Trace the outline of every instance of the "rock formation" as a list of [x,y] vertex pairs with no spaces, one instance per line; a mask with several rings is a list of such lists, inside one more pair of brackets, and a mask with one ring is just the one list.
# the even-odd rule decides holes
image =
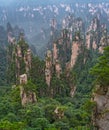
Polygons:
[[24,75],[20,75],[20,84],[27,84],[27,74],[22,74]]
[[32,92],[27,92],[29,93],[25,92],[25,91],[23,87],[21,87],[20,90],[21,102],[22,106],[26,106],[24,105],[31,103],[35,103],[37,101],[36,98],[36,94]]
[[26,87],[25,85],[29,82],[27,82],[27,74],[22,74],[24,75],[20,75],[20,92],[21,102],[22,106],[24,106],[29,103],[35,103],[37,101],[35,92],[33,92],[30,90],[26,90],[25,86]]
[[52,54],[50,50],[48,50],[47,53],[46,57],[46,61],[44,62],[46,62],[45,75],[47,85],[50,87],[51,80],[52,76]]
[[55,63],[58,58],[58,53],[57,44],[55,42],[53,45],[53,59],[54,65]]
[[27,94],[22,86],[20,89],[21,102],[22,106],[26,106],[24,105],[31,103],[35,103],[37,101],[36,98],[36,94],[32,92],[28,92]]
[[[71,44],[72,40],[71,35],[72,35],[71,31],[67,30],[68,29],[63,29],[65,30],[62,30],[58,39],[54,42],[53,43],[53,47],[52,51],[47,51],[46,59],[45,62],[46,62],[45,73],[46,84],[48,85],[48,91],[52,94],[50,95],[55,95],[54,93],[55,91],[55,94],[58,89],[57,90],[53,90],[56,88],[52,88],[51,82],[53,78],[53,76],[56,76],[57,79],[62,80],[61,77],[62,71],[68,71],[66,75],[66,77],[68,77],[71,70],[71,69],[75,63],[78,55],[80,53],[78,53],[81,43],[80,37],[77,37],[76,35],[76,39],[72,44],[72,62],[71,59]],[[71,90],[70,93],[70,94],[73,98],[74,93],[76,89],[70,86],[74,86],[71,84],[69,86]],[[70,62],[73,64],[72,67],[71,67]],[[59,88],[59,92],[60,90],[61,92],[61,88]],[[75,57],[75,53],[76,51],[76,55]]]
[[97,46],[96,41],[93,41],[92,49],[93,48],[95,51],[97,48]]
[[57,77],[60,78],[60,76],[62,72],[61,66],[58,60],[56,60],[55,67]]
[[77,38],[73,41],[72,46],[72,50],[71,59],[71,63],[70,61],[71,68],[73,68],[76,62],[79,52],[81,44],[81,41],[78,36],[74,37]]
[[103,88],[98,87],[100,88],[97,88],[97,91],[98,92],[94,93],[93,98],[94,96],[93,101],[95,101],[96,105],[96,109],[94,111],[94,115],[93,120],[94,124],[97,128],[99,130],[108,130],[109,128],[109,89],[107,88],[101,89]]
[[32,60],[31,55],[31,51],[32,50],[28,49],[24,56],[24,60],[26,65],[26,73],[28,73],[31,68],[31,61],[32,63],[31,58]]
[[[10,44],[8,52],[9,54],[9,59],[8,57],[9,63],[9,68],[12,72],[11,71],[13,78],[14,76],[15,80],[17,80],[12,83],[20,86],[20,92],[21,102],[22,106],[24,106],[29,103],[33,103],[37,101],[35,92],[32,89],[32,88],[28,90],[27,87],[28,89],[28,82],[27,77],[29,78],[30,75],[29,74],[31,68],[32,60],[32,54],[30,49],[28,45],[25,41],[24,39],[24,35],[21,34],[19,40],[17,44],[16,39],[14,43],[14,41],[11,34],[10,32],[8,36],[8,41]],[[30,85],[29,83],[30,87],[32,87],[31,84]],[[10,72],[9,75],[11,76]]]
[[[66,78],[69,78],[71,70],[73,70],[77,60],[80,58],[81,60],[81,64],[85,65],[87,63],[89,52],[88,50],[91,50],[91,52],[99,51],[101,53],[103,53],[103,49],[107,42],[107,36],[106,27],[101,25],[99,18],[100,17],[94,17],[93,19],[87,28],[84,27],[84,24],[81,18],[76,18],[72,15],[70,14],[62,20],[62,30],[59,32],[58,32],[56,36],[54,36],[55,34],[54,32],[52,36],[56,38],[51,40],[53,44],[52,43],[50,50],[52,50],[53,51],[48,51],[47,54],[45,62],[46,62],[45,75],[46,83],[49,87],[49,88],[53,86],[51,86],[51,82],[52,80],[54,75],[59,79],[61,80],[62,72],[65,72],[66,74]],[[72,80],[70,85],[69,83],[70,93],[71,97],[73,97],[76,90],[76,88]],[[56,29],[56,22],[54,19],[51,24],[51,26],[55,31]],[[51,88],[53,93],[54,90]],[[79,55],[81,54],[82,56]]]
[[108,41],[107,43],[108,36],[107,29],[105,28],[107,28],[105,24],[101,24],[99,19],[96,17],[91,21],[91,23],[88,28],[87,31],[87,33],[85,37],[86,37],[86,46],[88,50],[93,49],[93,50],[97,50],[97,48],[99,52],[102,53],[103,53],[103,49],[106,45],[107,46]]
[[15,53],[14,51],[15,55],[16,67],[16,78],[18,79],[20,75],[22,75],[24,73],[28,74],[29,77],[29,71],[31,68],[31,61],[32,57],[30,56],[32,56],[31,51],[27,45],[26,45],[25,41],[19,41],[18,45],[17,43],[15,47]]
[[63,19],[62,24],[62,29],[68,29],[69,31],[74,33],[78,31],[84,32],[84,25],[82,19],[80,17],[76,18],[71,14],[68,15],[68,16]]
[[70,96],[73,97],[74,97],[75,92],[76,90],[76,86],[72,86],[70,92]]
[[86,36],[86,45],[87,49],[90,49],[91,45],[91,38],[90,33],[87,33]]
[[11,32],[9,32],[8,35],[8,43],[12,44],[16,44],[16,40],[15,37],[13,37]]
[[57,106],[54,112],[56,116],[58,119],[62,119],[64,116],[64,110],[58,107]]
[[79,47],[79,43],[75,41],[74,43],[73,41],[72,48],[71,63],[71,68],[73,68],[73,66],[74,66],[78,55]]

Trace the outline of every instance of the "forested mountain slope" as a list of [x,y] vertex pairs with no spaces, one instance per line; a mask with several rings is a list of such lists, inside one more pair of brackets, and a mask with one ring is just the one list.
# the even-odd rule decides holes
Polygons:
[[[108,66],[109,47],[108,20],[108,8],[109,4],[100,2],[93,3],[80,1],[77,3],[69,5],[70,1],[65,0],[63,4],[59,1],[55,3],[52,1],[49,3],[40,3],[27,1],[29,6],[26,5],[26,1],[24,1],[15,6],[16,2],[12,4],[13,8],[9,5],[9,8],[4,8],[5,2],[1,9],[1,15],[0,38],[0,130],[68,130],[108,130],[109,126],[108,119],[108,110],[109,102],[108,104],[109,92],[108,87],[109,83],[108,78]],[[42,59],[38,57],[40,51]],[[10,12],[14,13],[10,17]],[[13,16],[17,16],[15,20]],[[28,20],[30,25],[28,27]],[[41,50],[43,50],[43,55]]]

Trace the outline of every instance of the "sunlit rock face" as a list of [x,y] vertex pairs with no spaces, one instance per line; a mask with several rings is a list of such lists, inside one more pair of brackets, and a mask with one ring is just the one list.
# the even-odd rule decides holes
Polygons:
[[27,84],[27,74],[22,74],[24,75],[20,75],[20,84]]
[[62,72],[61,66],[58,60],[56,60],[55,67],[57,77],[60,78],[60,76]]
[[71,67],[72,69],[75,64],[78,54],[79,49],[79,45],[78,42],[73,42],[72,46],[72,50],[71,61]]
[[53,56],[54,64],[58,58],[58,49],[56,43],[54,43],[53,46]]
[[72,51],[71,56],[71,61],[70,62],[71,68],[73,68],[76,62],[78,55],[79,55],[80,47],[82,43],[82,40],[78,37],[80,36],[75,36],[75,40],[72,42],[72,46],[71,53]]
[[24,56],[24,60],[26,65],[26,73],[28,73],[31,68],[31,62],[32,58],[31,55],[31,51],[32,50],[28,49]]
[[87,49],[90,49],[91,39],[91,38],[90,34],[87,34],[86,37],[86,45]]
[[27,83],[27,74],[22,74],[24,75],[20,75],[20,92],[21,102],[22,106],[24,106],[30,103],[35,103],[37,101],[36,97],[36,93],[31,91],[32,90],[26,90],[26,88],[24,87]]
[[97,46],[96,41],[93,41],[92,49],[93,48],[95,51],[97,48]]

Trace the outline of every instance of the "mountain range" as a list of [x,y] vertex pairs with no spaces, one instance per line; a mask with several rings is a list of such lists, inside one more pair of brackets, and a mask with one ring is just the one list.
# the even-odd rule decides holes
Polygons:
[[6,24],[9,22],[14,26],[18,25],[19,27],[24,29],[26,33],[27,41],[31,44],[35,46],[37,54],[42,57],[44,57],[44,53],[46,49],[50,38],[51,22],[54,19],[56,19],[57,24],[56,22],[58,28],[61,28],[62,23],[67,15],[69,15],[69,13],[73,14],[77,17],[81,17],[82,15],[82,18],[86,26],[90,24],[90,20],[94,18],[93,17],[97,15],[101,16],[101,20],[106,23],[108,23],[109,19],[109,14],[108,16],[109,10],[108,11],[109,6],[108,1],[96,0],[97,1],[90,0],[86,1],[76,0],[63,0],[65,1],[59,0],[55,1],[51,0],[43,1],[45,0],[38,1],[40,0],[35,0],[31,1],[27,0],[22,0],[16,1],[18,0],[13,0],[5,1],[1,0],[0,9],[0,25],[5,26],[6,28]]

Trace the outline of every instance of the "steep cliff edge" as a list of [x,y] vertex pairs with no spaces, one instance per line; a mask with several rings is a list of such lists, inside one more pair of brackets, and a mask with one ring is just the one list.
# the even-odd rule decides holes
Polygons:
[[[103,53],[103,48],[108,45],[107,40],[108,42],[108,35],[107,31],[106,26],[105,24],[100,23],[100,19],[98,17],[94,17],[91,22],[87,29],[86,33],[84,29],[84,24],[82,20],[83,19],[75,18],[72,16],[70,14],[68,20],[67,18],[67,23],[65,20],[64,23],[63,28],[55,37],[55,34],[53,34],[55,38],[55,40],[53,39],[51,47],[49,51],[47,51],[47,54],[45,60],[46,64],[45,73],[46,84],[48,85],[48,90],[50,90],[49,88],[51,87],[53,92],[52,80],[54,76],[60,80],[61,82],[63,74],[64,73],[65,80],[69,80],[68,87],[70,91],[71,92],[69,92],[72,97],[76,91],[76,85],[72,82],[75,82],[75,80],[70,82],[70,78],[71,78],[70,74],[72,71],[76,71],[77,74],[79,70],[81,72],[84,67],[84,70],[86,65],[90,66],[95,62],[90,63],[92,62],[89,60],[93,60],[96,56]],[[79,74],[77,77],[79,78]],[[78,67],[78,71],[77,69]]]
[[96,102],[96,108],[94,112],[94,115],[93,120],[94,124],[98,129],[99,130],[108,130],[109,128],[109,89],[105,90],[101,90],[101,89],[100,87],[97,91],[99,92],[95,93],[94,92],[94,96],[93,94],[94,98],[93,101]]
[[98,58],[98,63],[92,68],[91,72],[96,78],[96,84],[98,85],[95,85],[95,90],[93,94],[93,99],[92,99],[96,104],[93,115],[93,122],[95,126],[96,126],[98,130],[108,130],[109,128],[109,86],[108,88],[109,84],[109,46],[105,48],[102,56],[100,56],[99,60]]

